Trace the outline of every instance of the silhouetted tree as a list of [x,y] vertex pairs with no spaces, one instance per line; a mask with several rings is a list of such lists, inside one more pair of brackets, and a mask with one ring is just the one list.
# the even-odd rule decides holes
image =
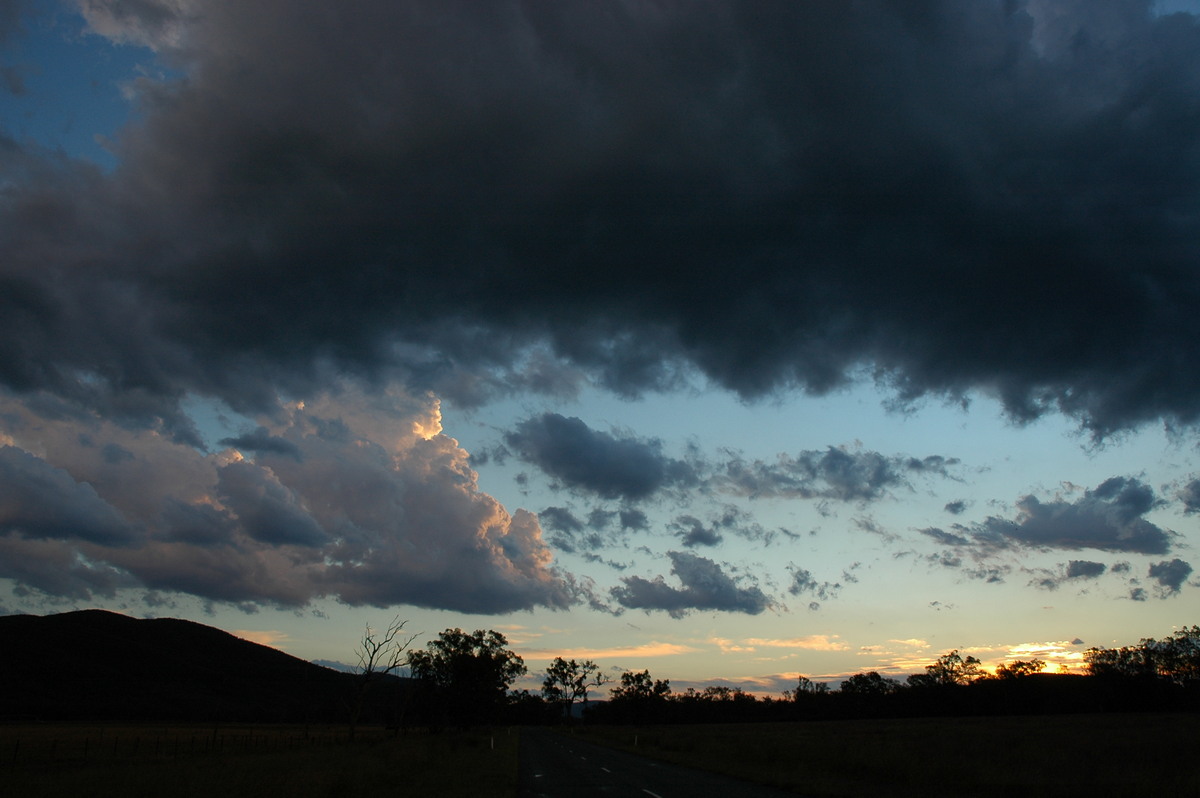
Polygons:
[[647,669],[640,672],[625,672],[619,677],[620,685],[610,690],[609,707],[612,713],[623,719],[635,722],[645,722],[653,720],[661,720],[671,693],[669,680],[654,680]]
[[1156,677],[1178,684],[1200,681],[1200,626],[1184,627],[1170,636],[1162,639],[1144,638],[1135,646],[1127,646],[1116,649],[1094,648],[1085,651],[1088,673],[1095,676]]
[[558,717],[559,705],[545,701],[540,693],[533,693],[526,689],[509,693],[503,715],[504,723],[516,725],[541,725],[554,722]]
[[1084,654],[1088,675],[1103,677],[1150,678],[1158,676],[1158,665],[1154,652],[1147,644],[1155,641],[1143,640],[1138,646],[1125,646],[1117,649],[1095,648],[1088,649]]
[[1013,679],[1025,677],[1042,672],[1045,667],[1045,662],[1036,658],[1029,661],[1016,660],[1010,663],[1003,663],[996,668],[996,678],[1003,679]]
[[840,688],[840,692],[845,695],[866,696],[871,697],[889,695],[894,693],[901,689],[901,685],[897,680],[885,677],[874,671],[854,674],[843,681]]
[[925,673],[909,675],[907,682],[912,687],[930,687],[966,685],[984,676],[980,661],[972,656],[962,657],[956,649],[939,657],[933,664],[926,666]]
[[515,680],[526,672],[523,658],[507,648],[508,641],[500,632],[477,630],[470,634],[456,628],[443,630],[437,639],[429,642],[425,650],[409,652],[408,662],[414,677],[423,681],[453,722],[461,726],[493,720],[506,700],[508,690]]
[[393,673],[406,663],[406,651],[419,634],[402,634],[407,621],[401,621],[398,617],[393,619],[385,630],[377,632],[368,623],[356,651],[357,661],[355,686],[350,708],[349,738],[354,739],[367,694],[373,683],[383,676]]
[[814,697],[823,695],[829,692],[829,688],[827,684],[814,682],[802,674],[798,676],[796,689],[788,690],[783,693],[785,700],[797,702],[802,702]]
[[1200,682],[1200,626],[1194,625],[1189,628],[1185,626],[1170,637],[1158,642],[1160,669],[1164,675],[1179,684],[1194,684]]
[[591,687],[600,687],[608,681],[596,663],[590,660],[580,663],[573,659],[569,661],[557,656],[547,669],[542,688],[542,694],[547,701],[561,703],[566,718],[570,719],[572,706],[578,700],[582,701],[585,708],[589,691]]

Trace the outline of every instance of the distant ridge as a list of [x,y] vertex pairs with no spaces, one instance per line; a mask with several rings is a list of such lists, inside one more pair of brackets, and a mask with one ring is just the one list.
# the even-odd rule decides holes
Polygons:
[[340,721],[346,718],[346,704],[355,678],[202,624],[174,618],[138,619],[105,610],[84,610],[45,616],[19,615],[0,617],[0,720],[152,720],[269,722]]

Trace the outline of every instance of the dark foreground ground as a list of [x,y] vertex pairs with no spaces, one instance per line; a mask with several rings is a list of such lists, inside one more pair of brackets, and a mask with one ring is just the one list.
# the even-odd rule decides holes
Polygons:
[[[286,795],[291,798],[381,795],[458,796],[589,796],[780,795],[693,772],[704,769],[807,796],[1043,796],[1084,795],[1090,798],[1109,796],[1200,797],[1200,768],[1196,767],[1200,714],[1150,713],[972,718],[941,718],[641,727],[507,728],[389,734],[378,728],[364,729],[350,742],[345,725],[0,724],[0,797],[170,796],[180,798]],[[688,767],[682,774],[631,755],[635,754]]]
[[1200,713],[1117,713],[999,717],[892,719],[787,723],[639,727],[587,727],[576,730],[576,736],[672,762],[708,769],[812,796],[867,796],[874,798],[943,795],[1007,798],[1014,796],[1150,796],[1164,798],[1200,796],[1200,768],[1195,763],[1200,744]]
[[697,769],[664,763],[611,748],[591,744],[579,737],[540,728],[527,728],[522,730],[519,748],[518,798],[646,798],[652,796],[671,798],[690,796],[721,796],[725,798],[781,798],[795,794]]

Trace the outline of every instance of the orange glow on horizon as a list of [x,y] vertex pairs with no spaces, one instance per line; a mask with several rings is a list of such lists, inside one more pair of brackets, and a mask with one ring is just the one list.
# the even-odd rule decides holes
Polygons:
[[290,639],[290,635],[284,632],[275,630],[232,630],[230,633],[239,638],[255,643],[277,649],[282,650],[279,644],[284,642]]

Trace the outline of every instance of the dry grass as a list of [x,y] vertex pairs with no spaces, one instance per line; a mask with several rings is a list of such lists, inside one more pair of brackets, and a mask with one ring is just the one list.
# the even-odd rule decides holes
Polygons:
[[156,796],[235,798],[266,795],[311,796],[360,796],[371,794],[402,794],[496,798],[515,794],[518,734],[509,730],[439,733],[412,732],[395,737],[378,732],[360,732],[354,743],[347,740],[344,728],[310,728],[277,726],[177,727],[52,725],[0,727],[0,783],[7,795],[85,798]]
[[665,760],[769,784],[813,796],[911,796],[941,794],[980,796],[1059,796],[1083,791],[1091,798],[1108,795],[1169,797],[1200,795],[1200,770],[1193,765],[1200,736],[1200,715],[1142,714],[1027,717],[921,719],[660,727],[595,727],[577,732],[590,739]]

